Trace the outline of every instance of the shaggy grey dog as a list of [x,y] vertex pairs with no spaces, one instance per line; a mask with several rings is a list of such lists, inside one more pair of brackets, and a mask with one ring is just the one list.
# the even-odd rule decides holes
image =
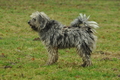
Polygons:
[[80,14],[76,19],[72,21],[70,26],[66,26],[62,24],[55,20],[51,20],[44,12],[40,12],[36,11],[38,12],[32,13],[31,18],[32,19],[28,21],[28,23],[31,27],[33,30],[37,31],[40,37],[41,41],[43,41],[43,42],[47,48],[49,55],[48,53],[48,57],[49,57],[47,62],[46,65],[50,65],[54,63],[58,60],[58,49],[62,49],[76,47],[78,55],[82,57],[83,62],[82,66],[84,67],[86,66],[90,66],[92,63],[90,59],[90,58],[91,53],[95,47],[96,43],[97,37],[94,35],[95,31],[94,29],[99,27],[97,23],[94,21],[88,21],[89,17],[86,17],[86,15]]

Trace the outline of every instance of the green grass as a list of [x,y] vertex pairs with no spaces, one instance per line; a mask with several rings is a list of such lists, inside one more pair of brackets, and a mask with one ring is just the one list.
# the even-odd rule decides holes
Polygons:
[[[117,0],[16,0],[0,0],[0,80],[120,80],[120,27],[119,23],[120,17],[119,18],[120,10],[120,2]],[[45,63],[47,59],[47,52],[43,44],[39,41],[33,41],[34,38],[38,37],[38,34],[30,29],[28,24],[27,23],[27,22],[30,18],[30,14],[36,11],[43,11],[52,19],[58,20],[59,21],[64,24],[69,25],[71,21],[79,15],[79,13],[84,13],[91,16],[90,20],[93,20],[99,23],[100,28],[98,29],[97,30],[98,41],[96,50],[92,53],[92,56],[93,66],[87,67],[85,68],[79,66],[83,63],[80,57],[76,54],[76,50],[74,49],[70,49],[59,50],[59,58],[58,62],[53,65],[49,66],[44,66]]]

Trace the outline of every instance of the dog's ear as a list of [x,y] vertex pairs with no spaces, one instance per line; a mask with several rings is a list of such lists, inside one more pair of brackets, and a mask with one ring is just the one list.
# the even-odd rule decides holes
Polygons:
[[40,25],[40,29],[44,29],[47,23],[47,22],[48,21],[45,20],[41,21]]
[[40,16],[40,21],[39,19],[40,23],[40,29],[44,29],[48,21]]

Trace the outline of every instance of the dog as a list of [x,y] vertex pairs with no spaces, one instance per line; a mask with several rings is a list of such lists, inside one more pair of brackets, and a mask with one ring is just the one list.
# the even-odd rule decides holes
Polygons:
[[28,23],[33,30],[37,32],[38,32],[39,36],[40,36],[40,40],[44,43],[48,51],[48,60],[46,64],[46,65],[50,65],[56,62],[57,62],[58,58],[58,49],[60,49],[71,48],[76,47],[78,55],[82,57],[83,63],[84,64],[80,65],[84,67],[92,65],[91,56],[92,51],[95,49],[97,38],[97,36],[95,36],[95,29],[99,27],[97,23],[98,22],[92,21],[88,21],[88,20],[90,16],[87,17],[85,14],[80,13],[80,15],[75,19],[71,22],[70,26],[66,26],[55,20],[51,20],[44,12],[37,12],[39,11],[32,13],[33,14],[29,16],[32,18],[28,21]]

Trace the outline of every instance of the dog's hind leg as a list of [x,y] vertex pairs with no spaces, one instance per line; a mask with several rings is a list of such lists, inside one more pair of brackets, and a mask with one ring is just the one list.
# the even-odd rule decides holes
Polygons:
[[[77,46],[77,51],[78,53],[82,57],[83,63],[81,66],[86,67],[86,66],[89,66],[92,65],[92,63],[90,58],[91,57],[91,54],[90,55],[91,51],[88,46],[83,44],[82,45],[79,45]],[[84,46],[83,45],[84,45]]]
[[83,64],[81,65],[82,67],[91,66],[92,64],[90,57],[90,55],[85,55],[87,54],[83,55],[85,54],[81,54],[82,60],[83,60]]
[[52,47],[48,47],[48,60],[46,64],[46,65],[50,65],[56,62],[57,62],[58,58],[58,50],[55,46],[54,48]]

